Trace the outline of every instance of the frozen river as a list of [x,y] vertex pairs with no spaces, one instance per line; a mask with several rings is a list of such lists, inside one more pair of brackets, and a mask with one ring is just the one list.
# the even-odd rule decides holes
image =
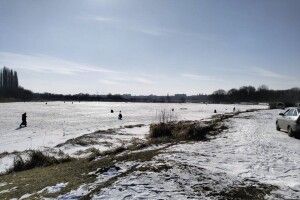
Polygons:
[[[254,108],[263,108],[266,106],[250,105],[194,104],[190,103],[178,104],[144,103],[127,103],[105,102],[74,102],[74,105],[70,102],[48,102],[48,104],[41,102],[20,102],[16,103],[0,103],[0,153],[6,151],[10,152],[16,150],[21,151],[27,149],[33,149],[41,147],[52,147],[71,138],[99,130],[103,130],[111,128],[117,128],[124,125],[147,124],[157,121],[157,113],[164,109],[169,112],[174,108],[173,114],[176,115],[178,120],[184,119],[187,120],[196,120],[210,117],[215,109],[220,113],[231,112],[235,106],[237,110],[244,110]],[[27,112],[28,127],[20,129],[17,128],[21,122],[21,114]],[[118,120],[117,115],[121,109],[123,116],[123,120]],[[116,112],[110,113],[111,108]]]

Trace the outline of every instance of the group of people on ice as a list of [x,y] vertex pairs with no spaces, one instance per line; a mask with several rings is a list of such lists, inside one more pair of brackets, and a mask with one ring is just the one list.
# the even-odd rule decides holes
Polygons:
[[[122,116],[123,118],[121,111],[119,111],[118,119],[121,120],[122,120]],[[115,110],[111,109],[111,113],[114,113],[114,111]]]
[[[20,124],[20,128],[23,127],[27,127],[27,116],[26,112],[22,114],[22,123]],[[121,111],[119,111],[118,119],[121,120],[122,120],[123,117]],[[237,111],[236,110],[235,106],[233,109],[233,112]],[[111,113],[114,113],[114,111],[115,110],[111,109]],[[214,113],[217,113],[217,111],[215,108]],[[172,111],[174,111],[174,108],[172,108]]]
[[[20,128],[25,127],[27,127],[27,115],[28,114],[24,113],[22,115],[22,121],[20,125]],[[119,111],[118,119],[121,120],[122,120],[123,117],[121,111]],[[111,113],[114,113],[113,109],[112,111],[111,109]]]

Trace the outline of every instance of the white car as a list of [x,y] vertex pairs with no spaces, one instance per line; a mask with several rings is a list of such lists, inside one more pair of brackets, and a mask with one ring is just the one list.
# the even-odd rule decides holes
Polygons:
[[276,128],[278,131],[281,130],[287,131],[289,136],[296,136],[296,133],[300,134],[300,108],[293,107],[286,109],[287,110],[283,113],[279,113],[280,117],[277,118],[276,123]]

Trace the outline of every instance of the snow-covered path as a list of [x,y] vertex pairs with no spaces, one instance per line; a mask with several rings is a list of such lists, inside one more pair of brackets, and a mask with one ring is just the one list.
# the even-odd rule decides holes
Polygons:
[[250,113],[246,113],[239,115],[232,119],[228,120],[229,129],[212,140],[205,142],[197,142],[175,145],[168,148],[162,153],[156,156],[151,162],[143,163],[143,165],[152,168],[164,165],[167,170],[150,171],[137,171],[121,178],[111,186],[103,190],[93,197],[96,199],[107,199],[120,198],[129,199],[138,198],[155,199],[159,198],[168,199],[180,199],[204,197],[210,199],[218,198],[214,194],[244,185],[253,185],[263,183],[278,186],[269,196],[270,199],[278,198],[293,199],[300,199],[300,140],[290,137],[285,133],[276,131],[274,123],[279,111],[277,110],[269,110]]

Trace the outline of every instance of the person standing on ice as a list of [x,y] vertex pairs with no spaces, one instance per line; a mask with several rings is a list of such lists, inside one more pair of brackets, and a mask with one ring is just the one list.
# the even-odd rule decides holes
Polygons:
[[236,108],[235,110],[235,106],[233,109],[233,112],[235,112]]
[[27,119],[26,121],[27,117],[26,112],[22,114],[22,124],[21,122],[20,127],[23,126],[27,127]]
[[119,120],[122,120],[122,115],[120,110],[118,117]]

